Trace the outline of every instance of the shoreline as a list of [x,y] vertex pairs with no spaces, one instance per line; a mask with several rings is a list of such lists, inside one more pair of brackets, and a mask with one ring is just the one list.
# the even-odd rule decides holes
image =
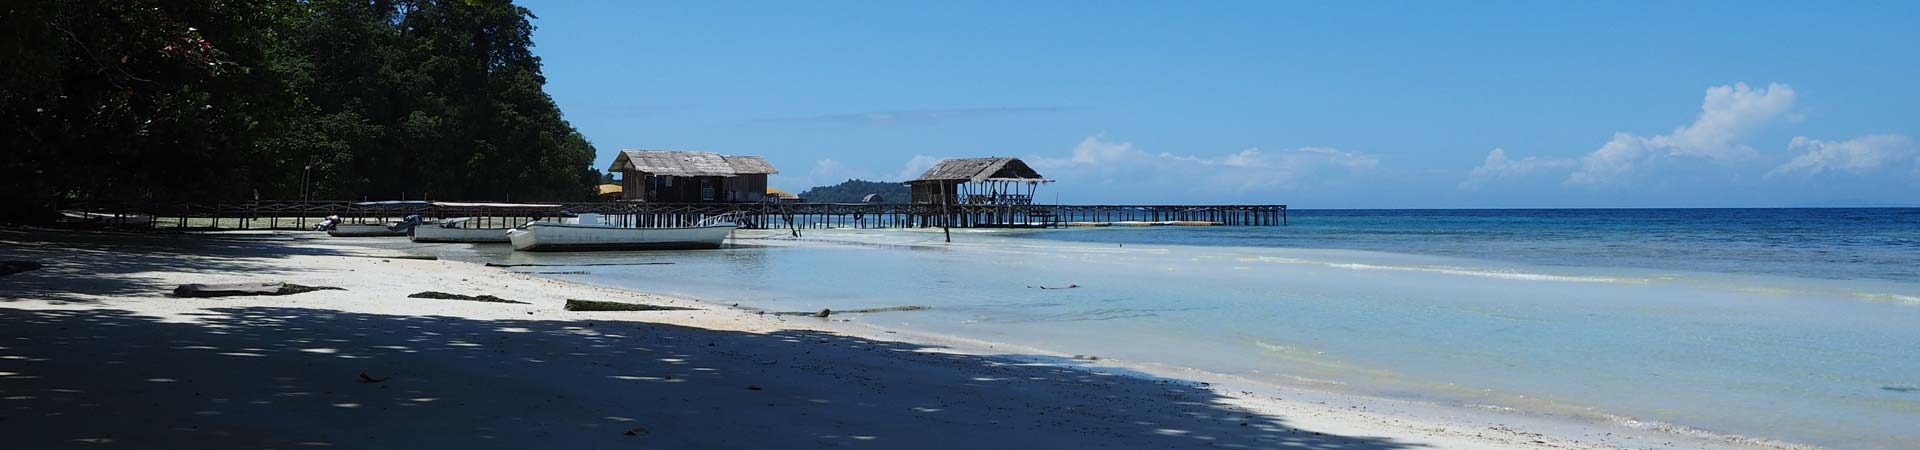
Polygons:
[[[748,345],[705,362],[712,371],[691,371],[680,378],[630,374],[596,379],[548,370],[534,370],[559,379],[515,387],[551,389],[562,383],[648,382],[727,390],[726,394],[694,397],[742,411],[723,415],[788,432],[818,433],[816,429],[779,424],[805,417],[830,417],[823,426],[838,431],[805,444],[696,433],[676,434],[654,427],[637,437],[611,433],[579,438],[581,443],[638,439],[663,447],[706,446],[719,442],[781,446],[954,446],[934,438],[959,432],[1011,427],[1018,421],[1043,425],[1029,429],[996,429],[995,437],[1009,446],[1194,446],[1234,443],[1256,448],[1337,444],[1353,448],[1814,448],[1740,437],[1691,435],[1612,424],[1377,398],[1266,383],[1185,368],[1110,359],[1091,361],[1040,349],[829,319],[764,316],[718,304],[559,280],[466,262],[377,258],[398,252],[309,238],[300,233],[234,233],[217,235],[129,236],[80,233],[84,242],[44,249],[47,232],[0,233],[5,259],[43,258],[49,268],[0,278],[0,287],[25,287],[25,297],[9,292],[0,307],[9,317],[52,311],[126,311],[157,323],[216,329],[248,326],[206,317],[243,315],[250,309],[300,309],[477,323],[468,331],[511,320],[520,330],[478,334],[497,339],[522,334],[555,336],[598,335],[586,342],[537,344],[515,350],[501,362],[447,361],[419,362],[408,353],[367,356],[417,364],[452,385],[476,384],[473,365],[508,364],[512,356],[558,362],[552,354],[591,359],[576,344],[605,345],[608,327],[681,327],[652,337],[735,342],[750,336],[805,335],[782,343]],[[759,401],[740,398],[741,386],[718,386],[697,377],[704,372],[763,372],[779,378],[853,379],[852,385],[802,381],[793,386],[822,398],[796,399],[819,409],[792,413],[744,412]],[[319,292],[283,297],[177,299],[151,288],[187,282],[269,281],[346,287],[344,292]],[[568,296],[702,308],[692,311],[597,313],[561,311],[557,306]],[[398,302],[406,293],[429,288],[463,294],[489,294],[533,303],[512,305],[430,300]],[[880,411],[835,401],[833,397],[887,397],[886,391],[912,391],[891,401],[939,400],[945,404]],[[1003,417],[959,426],[918,422],[917,415],[970,409],[972,418]],[[16,392],[15,378],[37,375],[0,360],[6,397],[40,397]],[[85,265],[115,258],[91,249],[151,258],[88,274]],[[829,355],[806,363],[783,363],[775,354],[795,350]],[[343,411],[345,402],[300,411],[296,416],[320,419]],[[323,347],[333,354],[294,349],[291,356],[351,354],[357,349]],[[101,280],[118,280],[124,290],[83,286]],[[612,396],[660,396],[660,392],[638,389]],[[495,409],[518,410],[528,403],[505,400]],[[63,420],[45,419],[42,430],[62,430]],[[1023,402],[1021,407],[995,404],[1007,397]],[[872,428],[895,428],[888,433],[854,434]],[[0,429],[21,426],[21,420],[3,420]],[[245,351],[231,352],[279,357],[278,352]],[[621,358],[600,363],[615,366],[635,363]],[[24,348],[8,344],[0,352],[21,353]],[[1152,399],[1171,396],[1184,400],[1162,404]],[[189,262],[188,267],[166,267],[169,262]],[[925,379],[958,380],[926,385]],[[171,259],[155,253],[178,251]]]

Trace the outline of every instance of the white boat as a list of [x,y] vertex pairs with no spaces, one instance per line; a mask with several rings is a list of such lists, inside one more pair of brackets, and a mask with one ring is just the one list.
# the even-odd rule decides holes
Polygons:
[[406,236],[408,231],[404,228],[394,229],[393,224],[339,224],[327,232],[330,236],[341,237],[371,237]]
[[650,250],[657,249],[708,249],[719,248],[737,225],[729,216],[718,216],[689,227],[630,228],[611,225],[599,221],[597,215],[582,214],[582,223],[572,223],[537,221],[528,223],[507,233],[515,250],[524,251]]
[[433,202],[431,207],[435,217],[457,217],[415,227],[411,236],[412,241],[426,243],[510,243],[507,232],[511,229],[510,225],[564,215],[561,205],[553,204],[478,203],[464,202]]
[[419,226],[414,228],[411,238],[412,242],[429,243],[509,243],[508,228],[471,228],[467,226],[474,222],[473,218],[456,218]]
[[66,221],[72,223],[78,223],[97,224],[117,226],[147,226],[153,223],[154,217],[150,215],[140,214],[110,213],[101,213],[72,210],[64,210],[60,212]]

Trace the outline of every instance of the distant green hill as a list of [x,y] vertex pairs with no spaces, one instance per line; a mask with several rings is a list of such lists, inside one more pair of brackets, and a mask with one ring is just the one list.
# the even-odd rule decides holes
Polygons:
[[909,188],[898,182],[870,181],[853,179],[835,185],[814,187],[797,194],[808,202],[823,203],[859,203],[869,194],[880,194],[883,203],[903,203],[908,201],[910,194]]

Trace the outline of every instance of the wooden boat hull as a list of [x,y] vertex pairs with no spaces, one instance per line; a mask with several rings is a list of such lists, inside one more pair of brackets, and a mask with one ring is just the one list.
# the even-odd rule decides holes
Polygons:
[[332,230],[327,231],[330,236],[341,237],[383,237],[404,236],[408,235],[405,230],[397,231],[390,230],[386,224],[339,224]]
[[147,226],[152,224],[154,220],[153,216],[141,214],[123,214],[101,213],[67,210],[69,211],[61,211],[62,216],[69,222],[77,223],[98,224],[117,226]]
[[625,228],[604,226],[549,223],[539,222],[506,233],[516,251],[597,251],[620,250],[699,249],[719,249],[737,225],[727,224],[698,227],[668,228]]
[[410,238],[412,242],[427,243],[506,243],[510,242],[507,229],[465,228],[452,228],[428,225],[423,225],[415,228]]

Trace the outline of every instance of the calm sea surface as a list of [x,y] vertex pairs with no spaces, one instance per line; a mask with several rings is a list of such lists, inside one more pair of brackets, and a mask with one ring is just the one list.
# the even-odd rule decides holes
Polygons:
[[549,254],[514,253],[501,246],[441,245],[413,249],[459,259],[552,264],[631,261],[672,262],[668,265],[579,267],[559,278],[777,310],[813,310],[920,304],[933,310],[860,316],[859,321],[1083,354],[1167,363],[1282,383],[1454,404],[1643,423],[1844,448],[1920,449],[1920,209],[1691,209],[1683,210],[1387,210],[1294,211],[1290,227],[1112,228],[1000,232],[956,232],[950,245],[934,230],[808,230],[800,240],[769,232],[740,232],[739,248],[706,251]]

